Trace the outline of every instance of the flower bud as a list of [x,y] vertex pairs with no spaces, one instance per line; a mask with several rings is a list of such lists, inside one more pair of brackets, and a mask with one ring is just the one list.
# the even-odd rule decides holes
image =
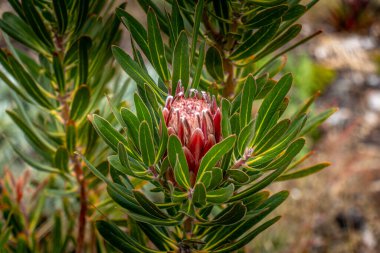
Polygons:
[[166,101],[166,104],[163,110],[163,114],[169,135],[173,134],[177,136],[181,142],[190,172],[192,172],[196,175],[202,158],[210,148],[221,140],[221,112],[217,105],[214,97],[211,98],[206,92],[198,92],[197,90],[191,89],[188,98],[184,94],[184,90],[182,86],[178,84],[175,96],[169,96]]

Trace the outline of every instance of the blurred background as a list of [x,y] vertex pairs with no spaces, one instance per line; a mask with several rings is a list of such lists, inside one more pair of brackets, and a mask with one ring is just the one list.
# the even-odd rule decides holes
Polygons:
[[[327,170],[302,180],[274,184],[270,190],[275,192],[285,188],[290,190],[290,197],[276,212],[284,217],[278,224],[261,235],[250,246],[249,252],[293,253],[304,252],[321,253],[328,252],[341,253],[352,252],[375,253],[380,252],[380,46],[380,0],[321,0],[302,20],[304,36],[318,30],[324,31],[318,37],[288,54],[286,70],[294,73],[295,81],[291,101],[293,108],[315,93],[321,92],[314,109],[318,111],[331,107],[340,108],[326,123],[309,137],[308,151],[313,154],[309,163],[327,161],[333,163]],[[13,127],[11,122],[5,111],[14,101],[7,87],[0,80],[0,176],[10,167],[22,174],[25,166],[10,149],[3,136],[7,136],[18,142],[23,148],[28,149],[27,144],[17,128]],[[144,22],[145,16],[134,1],[130,0],[127,8],[135,8],[134,16]],[[7,1],[0,0],[0,15],[9,9]],[[129,47],[128,35],[125,36],[123,48]],[[5,45],[4,37],[0,36],[0,47]]]

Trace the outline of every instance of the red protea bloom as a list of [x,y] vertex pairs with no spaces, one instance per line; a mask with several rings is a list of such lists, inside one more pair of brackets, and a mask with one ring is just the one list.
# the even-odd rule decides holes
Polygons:
[[178,84],[175,96],[170,96],[167,98],[165,107],[163,110],[163,114],[169,135],[172,134],[177,135],[182,144],[184,153],[190,170],[194,176],[196,175],[202,158],[210,148],[221,140],[221,112],[217,105],[214,97],[211,98],[206,92],[198,92],[197,90],[191,89],[188,97],[185,97],[183,87]]

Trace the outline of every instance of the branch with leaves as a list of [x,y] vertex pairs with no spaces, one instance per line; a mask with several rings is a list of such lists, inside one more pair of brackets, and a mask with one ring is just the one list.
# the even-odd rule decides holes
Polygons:
[[[265,188],[278,181],[300,178],[324,169],[329,163],[322,163],[309,167],[299,166],[308,157],[300,155],[305,143],[304,136],[328,118],[336,109],[331,109],[314,116],[309,113],[309,108],[317,96],[312,97],[292,115],[285,114],[293,78],[291,74],[282,75],[281,70],[285,64],[283,54],[314,37],[319,31],[305,38],[296,40],[302,26],[294,23],[318,1],[303,5],[298,1],[275,0],[217,1],[199,0],[195,6],[192,1],[180,0],[166,1],[164,11],[154,1],[138,0],[147,17],[147,29],[127,11],[118,8],[116,13],[131,35],[132,56],[115,45],[111,51],[122,68],[137,83],[137,92],[134,97],[135,111],[122,107],[113,106],[113,113],[118,122],[114,124],[98,114],[91,115],[90,120],[97,132],[115,153],[107,158],[111,167],[119,173],[110,178],[93,165],[86,156],[82,156],[89,169],[106,184],[109,196],[121,207],[128,217],[128,227],[118,226],[116,221],[109,219],[96,222],[98,230],[109,243],[123,252],[233,252],[247,245],[260,233],[278,221],[280,217],[265,218],[288,197],[288,192],[282,191],[271,195]],[[148,71],[147,65],[151,65],[158,79]]]

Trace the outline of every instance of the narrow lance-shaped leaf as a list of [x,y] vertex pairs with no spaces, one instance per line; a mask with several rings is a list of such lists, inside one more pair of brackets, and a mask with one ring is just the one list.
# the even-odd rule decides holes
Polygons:
[[281,104],[284,98],[288,92],[291,86],[292,82],[292,74],[286,74],[281,78],[268,95],[267,95],[259,109],[255,127],[256,131],[255,136],[255,140],[259,140],[264,133],[268,131],[267,127],[276,111]]
[[54,54],[53,57],[53,67],[56,79],[58,85],[58,89],[62,94],[65,90],[65,76],[64,76],[62,63],[58,55],[59,54]]
[[74,123],[72,122],[71,122],[67,125],[66,134],[66,146],[69,152],[72,153],[75,151],[76,147],[76,138],[77,140],[76,133],[76,128]]
[[283,181],[301,178],[304,177],[305,177],[318,172],[324,169],[329,166],[330,166],[330,163],[321,163],[305,168],[304,168],[292,173],[288,173],[283,175],[276,179],[276,181]]
[[190,63],[193,64],[194,59],[196,50],[197,42],[198,35],[201,21],[203,15],[204,7],[204,0],[199,0],[196,5],[195,12],[193,30],[192,37],[191,54]]
[[85,113],[88,106],[90,102],[90,91],[87,85],[82,85],[75,91],[74,95],[70,110],[70,118],[73,120],[80,119]]
[[217,190],[212,190],[207,192],[207,202],[218,204],[224,203],[229,200],[232,196],[234,191],[234,186],[233,184],[229,184],[229,185],[223,188],[215,189]]
[[139,132],[139,145],[143,160],[146,165],[151,166],[154,164],[155,158],[155,148],[153,140],[153,137],[149,126],[147,122],[146,121],[142,121],[140,125]]
[[158,74],[162,79],[165,82],[169,81],[170,76],[165,55],[165,50],[162,38],[160,32],[160,28],[158,24],[157,18],[155,14],[151,8],[148,12],[148,42],[150,54],[153,66]]
[[41,17],[34,4],[31,0],[23,0],[21,3],[27,20],[34,32],[37,36],[48,48],[52,49],[53,47],[53,42],[51,36],[51,34],[47,29]]
[[135,80],[137,84],[141,84],[146,83],[151,90],[156,94],[157,98],[161,104],[165,104],[161,96],[162,95],[167,95],[164,91],[159,88],[145,70],[144,70],[127,54],[120,48],[115,46],[112,47],[113,54],[116,59],[121,66],[124,70],[131,78]]
[[206,68],[208,72],[215,80],[219,81],[223,81],[224,77],[223,66],[223,62],[222,57],[219,51],[214,47],[210,47],[207,51],[205,60]]
[[280,216],[278,216],[264,223],[258,227],[241,239],[234,243],[233,243],[226,247],[223,247],[223,249],[213,251],[213,252],[218,253],[227,253],[232,252],[239,249],[247,244],[252,241],[255,237],[268,228],[278,221],[280,218]]
[[229,201],[231,202],[238,201],[259,191],[263,189],[271,183],[276,179],[285,171],[287,167],[290,163],[293,158],[300,152],[303,147],[305,143],[305,139],[299,139],[295,141],[288,147],[288,148],[283,156],[283,160],[286,160],[286,164],[285,162],[281,167],[279,167],[273,172],[261,180],[250,187],[234,195]]
[[255,62],[258,61],[267,55],[276,50],[287,43],[294,38],[299,34],[302,28],[302,26],[297,24],[292,26],[280,36],[277,38],[266,47],[259,53],[258,53],[254,59]]
[[97,115],[93,115],[93,116],[89,118],[92,124],[97,132],[111,148],[115,151],[117,151],[118,143],[120,142],[124,144],[128,151],[128,152],[132,153],[130,149],[128,149],[128,143],[125,139],[123,135],[120,134],[117,130],[113,128],[111,124],[103,118]]
[[206,205],[206,189],[203,183],[197,183],[194,188],[193,195],[193,201],[194,205],[198,207],[202,207],[202,206]]
[[91,46],[91,39],[88,37],[81,37],[79,40],[78,52],[79,54],[79,65],[78,63],[79,71],[79,84],[85,84],[87,83],[89,67],[89,50]]
[[125,11],[119,8],[116,11],[116,15],[122,20],[123,24],[127,27],[131,34],[133,38],[137,43],[141,49],[144,53],[146,57],[150,60],[150,54],[147,36],[147,32],[142,24],[138,22],[135,18]]
[[164,253],[165,251],[152,250],[142,245],[123,231],[117,226],[111,223],[104,221],[97,221],[96,224],[97,229],[102,236],[112,245],[113,245],[117,248],[123,252],[140,253],[144,252],[151,253]]
[[187,167],[182,167],[182,166],[184,163],[179,159],[179,155],[177,153],[176,155],[176,163],[174,169],[174,174],[176,182],[181,186],[187,190],[191,188],[190,183],[190,178],[189,171]]
[[179,36],[174,49],[173,58],[173,64],[172,87],[173,96],[174,95],[178,83],[180,80],[186,92],[188,85],[189,87],[189,78],[190,68],[189,64],[188,43],[187,37],[185,31],[182,31]]
[[247,125],[250,121],[252,117],[252,105],[256,95],[257,91],[256,83],[254,77],[251,75],[249,75],[246,80],[241,94],[242,94],[241,102],[240,107],[240,124],[241,128]]
[[199,53],[195,70],[191,87],[195,89],[198,89],[202,73],[204,63],[205,55],[205,41],[203,41],[200,46],[199,49]]
[[246,23],[246,28],[249,29],[253,29],[268,25],[272,23],[281,18],[281,16],[285,14],[288,9],[288,5],[280,5],[269,8],[267,8],[260,12],[256,15],[250,20]]
[[171,21],[173,33],[173,40],[174,38],[173,44],[174,46],[174,44],[182,30],[184,30],[184,26],[183,19],[180,12],[180,8],[178,4],[177,0],[174,0],[172,6]]
[[53,5],[55,14],[57,19],[58,25],[58,30],[61,35],[63,35],[67,27],[68,21],[68,15],[67,10],[66,1],[57,0],[53,0]]
[[150,214],[158,218],[165,219],[169,218],[169,216],[163,212],[151,201],[142,193],[138,191],[135,190],[134,189],[133,194],[138,203]]
[[12,55],[8,55],[8,60],[13,71],[14,76],[18,79],[20,84],[34,100],[35,101],[40,105],[48,109],[52,109],[53,107],[52,103],[47,99],[47,95],[48,93],[39,85],[36,82],[33,78],[24,68]]
[[16,112],[7,110],[6,113],[10,116],[13,121],[23,132],[31,142],[33,144],[37,147],[43,151],[50,153],[54,152],[56,148],[52,145],[30,125],[26,119],[22,117],[18,114]]
[[58,148],[55,154],[54,160],[55,164],[56,167],[64,171],[64,172],[68,172],[69,158],[69,153],[67,149],[64,147],[62,146]]
[[229,150],[233,148],[236,139],[236,135],[231,135],[215,145],[210,149],[202,159],[200,165],[197,175],[196,182],[202,182],[202,178],[204,177],[205,172],[211,169]]
[[78,32],[83,26],[87,19],[87,17],[89,9],[90,1],[88,0],[82,0],[75,3],[79,5],[77,8],[74,9],[77,11],[77,20],[75,28],[75,32]]
[[230,59],[237,60],[242,60],[255,54],[260,50],[267,45],[267,44],[276,34],[278,30],[281,21],[277,21],[272,24],[267,26],[262,27],[254,33],[241,44],[237,47],[229,57]]

